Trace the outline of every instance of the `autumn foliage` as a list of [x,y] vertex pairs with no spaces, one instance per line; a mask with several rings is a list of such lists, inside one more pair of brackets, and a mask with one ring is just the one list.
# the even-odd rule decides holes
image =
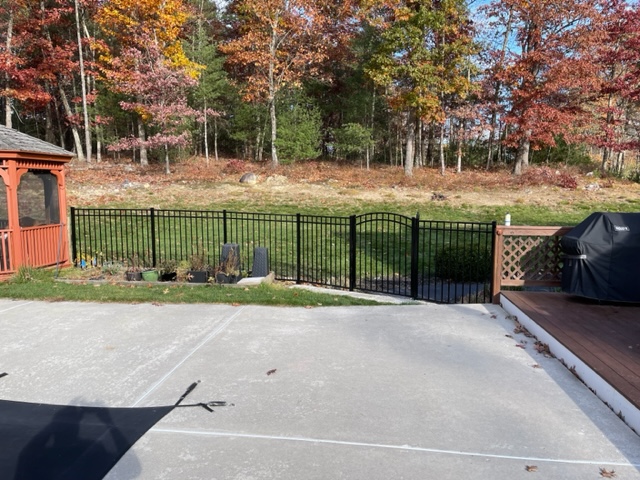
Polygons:
[[[440,175],[478,168],[502,168],[523,176],[530,164],[553,161],[566,164],[595,161],[603,171],[640,176],[637,151],[640,147],[640,5],[630,0],[496,0],[484,3],[459,0],[232,0],[226,4],[197,0],[1,0],[0,5],[0,88],[4,123],[75,151],[80,159],[90,161],[127,156],[144,165],[163,160],[168,173],[170,158],[209,152],[277,166],[283,161],[315,160],[352,161],[366,169],[376,163],[400,168],[410,178],[416,168],[438,167]],[[296,134],[315,144],[301,149],[279,148],[286,142],[295,144]],[[348,132],[358,133],[345,145]],[[570,189],[569,178],[559,181]]]

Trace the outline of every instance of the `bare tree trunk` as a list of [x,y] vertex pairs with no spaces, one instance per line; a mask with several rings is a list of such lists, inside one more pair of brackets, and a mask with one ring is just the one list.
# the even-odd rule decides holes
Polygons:
[[531,130],[527,130],[523,135],[519,142],[517,151],[516,156],[516,160],[513,173],[516,175],[521,175],[526,168],[528,167],[529,161],[530,142]]
[[275,74],[274,70],[275,66],[277,37],[275,27],[272,30],[270,49],[269,70],[268,74],[269,88],[269,112],[271,124],[271,145],[272,167],[278,167],[278,160],[276,143],[277,137],[277,125],[276,114],[275,95],[276,91],[275,80]]
[[[10,86],[10,80],[9,73],[6,71],[5,76],[6,85],[5,83],[5,93],[4,97],[5,101],[5,126],[12,129],[12,116],[13,104],[12,97],[7,94]],[[12,42],[13,28],[13,10],[9,7],[9,15],[7,28],[6,49],[7,54],[11,55]]]
[[79,6],[78,0],[74,0],[75,15],[76,23],[80,73],[81,83],[81,89],[82,105],[84,121],[86,158],[87,163],[92,161],[92,143],[88,109],[87,100],[87,89],[84,65],[84,58],[82,44],[82,40],[80,23]]
[[417,129],[416,142],[415,153],[416,151],[415,160],[415,164],[417,167],[421,167],[424,165],[423,160],[423,155],[422,157],[423,151],[422,147],[423,139],[423,125],[422,121],[418,118],[416,129]]
[[208,168],[209,164],[209,160],[208,139],[208,128],[207,107],[207,103],[205,98],[204,105],[204,145],[205,155],[206,165]]
[[462,142],[463,134],[465,123],[464,121],[460,120],[458,131],[458,136],[457,140],[458,144],[457,149],[457,161],[456,172],[461,174],[462,168]]
[[144,123],[142,119],[138,118],[137,120],[138,124],[137,123],[138,129],[138,138],[140,142],[140,165],[144,166],[148,166],[148,158],[147,149],[144,143],[146,142],[146,131]]
[[217,120],[217,116],[214,116],[214,157],[216,162],[220,161],[219,160],[218,147],[218,131]]
[[415,126],[416,123],[414,110],[410,108],[408,112],[407,121],[406,151],[404,169],[405,176],[410,177],[413,175],[413,170],[415,154],[415,139],[416,141]]
[[439,154],[440,160],[440,172],[443,177],[446,172],[446,161],[444,151],[445,128],[445,124],[442,124],[440,130]]
[[[79,161],[85,161],[85,158],[83,150],[82,143],[77,127],[73,124],[70,126],[74,140],[75,147],[77,156]],[[72,111],[65,92],[61,82],[58,81],[60,97],[67,117],[72,117],[73,115]]]
[[[494,90],[493,100],[495,104],[492,108],[490,127],[490,132],[488,150],[486,169],[490,169],[493,162],[493,145],[495,133],[495,129],[497,118],[497,105],[499,101],[499,97],[501,86],[501,82],[497,80]],[[510,9],[502,45],[499,66],[501,68],[504,61],[505,54],[508,44],[508,40],[510,35],[513,15],[513,10]],[[498,131],[498,140],[500,137]]]

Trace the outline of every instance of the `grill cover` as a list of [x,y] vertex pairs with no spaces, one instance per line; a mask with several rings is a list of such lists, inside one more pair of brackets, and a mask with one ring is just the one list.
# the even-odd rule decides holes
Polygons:
[[564,292],[598,300],[621,302],[640,302],[640,213],[598,213],[592,214],[562,238],[560,244],[564,255],[562,273],[562,288]]

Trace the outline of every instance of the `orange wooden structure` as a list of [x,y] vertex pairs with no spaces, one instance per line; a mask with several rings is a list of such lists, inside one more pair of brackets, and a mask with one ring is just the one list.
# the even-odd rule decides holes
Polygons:
[[0,279],[14,273],[22,265],[37,267],[69,264],[69,257],[64,169],[64,165],[70,161],[74,154],[48,143],[0,125]]

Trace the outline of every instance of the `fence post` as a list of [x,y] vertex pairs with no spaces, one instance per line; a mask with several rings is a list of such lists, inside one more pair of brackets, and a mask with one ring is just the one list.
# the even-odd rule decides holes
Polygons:
[[227,226],[227,213],[226,209],[222,211],[223,215],[223,244],[224,244],[228,243]]
[[296,283],[299,284],[301,283],[301,214],[297,212],[296,217]]
[[155,210],[152,206],[149,210],[150,214],[150,232],[151,236],[150,241],[151,245],[152,263],[152,267],[155,268],[157,264],[156,253],[156,240],[155,217]]
[[503,247],[503,237],[504,237],[502,228],[498,229],[495,220],[492,224],[492,279],[490,291],[491,300],[493,304],[499,304],[499,296],[501,288],[502,267]]
[[415,217],[412,218],[411,239],[411,265],[410,269],[411,283],[410,290],[411,288],[411,298],[417,299],[418,295],[418,273],[419,235],[419,212],[417,212]]
[[354,292],[356,281],[356,243],[357,239],[356,234],[356,215],[352,215],[348,218],[350,219],[349,240],[349,290]]
[[71,238],[72,256],[71,261],[75,266],[75,259],[77,258],[76,231],[76,207],[70,207],[70,218]]

